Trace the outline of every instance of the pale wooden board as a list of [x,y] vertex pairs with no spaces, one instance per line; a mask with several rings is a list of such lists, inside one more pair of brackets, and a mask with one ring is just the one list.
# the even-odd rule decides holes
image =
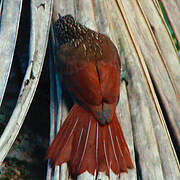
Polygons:
[[15,1],[9,0],[1,0],[0,5],[0,68],[0,107],[2,102],[7,83],[10,71],[14,53],[15,46],[16,44],[16,40],[18,32],[20,17],[21,14],[22,0],[13,0]]
[[180,8],[180,1],[178,0],[173,0],[175,1],[178,8],[179,10]]
[[[143,101],[147,103],[144,108],[148,108],[148,114],[145,113],[144,117],[146,121],[144,121],[144,125],[148,127],[147,123],[148,119],[152,124],[155,137],[154,146],[158,146],[156,150],[156,155],[159,152],[160,159],[162,164],[161,173],[164,175],[160,177],[164,177],[166,179],[178,179],[180,175],[179,172],[179,165],[175,156],[174,155],[174,150],[170,141],[168,133],[166,128],[164,125],[164,120],[156,98],[154,95],[151,99],[151,94],[153,94],[152,88],[150,93],[148,86],[142,92],[136,88],[132,88],[131,81],[128,87],[129,97],[134,96],[130,101],[131,103],[135,103],[135,101]],[[115,16],[115,13],[111,13],[111,17],[109,18],[114,25],[112,28],[115,30],[117,29],[121,30],[116,33],[117,35],[116,39],[119,39],[120,43],[118,44],[124,47],[119,46],[124,49],[126,62],[127,67],[131,73],[130,77],[134,79],[133,82],[133,87],[145,80],[146,79],[142,80],[143,74],[137,74],[137,71],[143,71],[137,67],[142,65],[138,63],[137,57],[141,57],[143,61],[142,55],[136,56],[135,49],[130,49],[132,41],[129,45],[128,42],[130,37],[125,25],[124,21],[119,14],[119,21],[117,21],[118,16]],[[138,119],[139,115],[133,116],[135,110],[142,116],[144,112],[140,110],[142,109],[136,110],[139,105],[135,105],[131,107],[132,119],[132,124],[138,127],[133,129],[136,134],[137,128],[142,125],[143,118],[137,124],[133,120],[133,118]],[[149,166],[153,169],[155,168],[154,164],[151,158],[147,155],[148,156],[143,157],[142,161],[147,161],[147,166]],[[136,144],[136,139],[140,142],[138,148],[142,146],[144,139],[141,139],[144,134],[142,136],[141,132],[139,136],[135,136],[135,142]],[[142,155],[146,149],[146,147],[138,150],[139,155],[142,156]],[[143,179],[155,179],[153,178],[159,179],[159,177],[150,176]],[[107,6],[108,8],[112,7],[111,6],[110,0]],[[108,10],[110,11],[115,10],[115,6]],[[141,98],[136,97],[138,92]],[[144,168],[143,167],[140,163],[140,168]],[[148,118],[149,113],[151,117]],[[151,152],[154,153],[155,149]],[[146,94],[143,96],[144,92]],[[161,165],[156,163],[156,165]],[[147,77],[147,73],[145,77]],[[146,80],[150,80],[149,78]],[[145,135],[146,136],[149,134]],[[150,137],[151,139],[151,134]],[[145,176],[147,175],[142,175]]]
[[[54,108],[56,109],[56,113],[53,109],[50,109],[51,118],[50,122],[56,121],[54,122],[56,123],[52,123],[50,129],[52,129],[50,135],[50,144],[58,132],[59,129],[62,124],[67,116],[68,112],[62,96],[59,91],[61,91],[61,88],[58,79],[58,77],[55,71],[55,67],[53,67],[53,62],[51,65],[50,63],[51,70],[50,75],[51,73],[51,89],[52,95],[51,100],[52,104],[54,101]],[[58,16],[59,12],[61,16],[65,15],[70,14],[74,16],[75,13],[74,8],[74,2],[70,0],[64,1],[55,0],[54,2],[53,11],[52,22],[55,22],[58,18]],[[56,166],[55,169],[51,169],[51,168],[48,162],[47,171],[46,180],[50,180],[54,178],[54,180],[66,180],[70,177],[69,176],[67,165],[66,163],[60,166]],[[49,60],[54,62],[55,60],[55,55],[53,52],[55,51],[54,46],[54,41],[55,43],[54,37],[53,37],[51,46],[51,51],[50,53],[51,57]],[[55,128],[55,124],[58,124],[57,128]],[[55,97],[59,99],[58,100],[53,98]],[[50,34],[53,36],[53,32]]]
[[161,0],[161,1],[163,5],[167,15],[170,23],[174,32],[179,43],[180,45],[180,1],[178,0]]
[[156,87],[159,94],[168,117],[168,119],[173,129],[174,136],[175,136],[178,143],[179,145],[180,143],[180,122],[179,120],[180,116],[180,112],[179,110],[180,106],[178,96],[179,96],[177,92],[180,91],[174,87],[165,66],[164,65],[162,58],[156,46],[153,38],[150,32],[149,28],[139,7],[136,1],[124,0],[117,0],[120,7],[124,12],[130,27],[131,33],[131,34],[135,40],[134,43],[138,46],[139,46],[141,51],[144,58],[152,79]]
[[[33,98],[35,91],[37,87],[41,72],[44,60],[48,38],[52,9],[52,1],[47,1],[42,3],[45,3],[45,9],[42,5],[40,7],[41,1],[32,1],[31,7],[32,11],[32,25],[30,41],[30,54],[29,63],[24,79],[19,96],[17,102],[16,106],[10,119],[1,137],[0,142],[0,162],[2,162],[6,156],[8,152],[16,138],[19,132],[24,120]],[[11,15],[11,13],[7,15],[7,16]],[[27,82],[28,79],[28,84]]]
[[[179,59],[177,53],[176,47],[172,44],[172,40],[171,35],[166,31],[169,31],[166,27],[162,18],[153,2],[154,1],[148,1],[146,2],[142,0],[137,0],[137,3],[143,15],[146,20],[146,22],[149,27],[150,32],[152,37],[154,41],[154,43],[158,50],[162,60],[170,78],[171,82],[173,85],[177,95],[180,99],[180,68],[177,68],[178,66],[180,67],[180,64]],[[179,30],[180,28],[180,10],[179,12]]]
[[[133,122],[132,121],[133,125],[134,141],[136,149],[136,157],[138,151],[139,157],[138,164],[137,168],[140,166],[142,174],[141,178],[146,179],[150,179],[150,177],[156,177],[159,179],[163,179],[162,169],[160,163],[160,159],[156,143],[155,135],[154,134],[148,107],[144,106],[144,103],[148,100],[144,99],[143,100],[143,95],[145,92],[145,87],[143,83],[141,72],[137,74],[139,70],[138,66],[137,61],[135,58],[135,55],[133,56],[131,51],[128,46],[123,43],[127,44],[127,40],[122,40],[126,37],[123,38],[122,35],[124,34],[122,30],[122,23],[123,19],[119,17],[119,21],[117,21],[118,15],[114,12],[110,18],[109,18],[111,21],[113,25],[114,32],[115,34],[115,29],[119,29],[116,36],[117,40],[122,39],[119,41],[123,41],[124,42],[119,44],[123,46],[124,47],[119,47],[121,48],[125,51],[125,55],[128,54],[129,58],[132,62],[134,62],[130,67],[137,71],[136,74],[133,74],[134,79],[135,77],[137,78],[132,80],[134,82],[130,81],[130,84],[128,88],[133,84],[136,86],[133,88],[133,94],[135,94],[137,99],[139,99],[138,104],[139,102],[138,106],[136,103],[133,109],[136,112],[140,112],[135,117],[133,116],[131,117]],[[106,7],[111,11],[115,8],[116,4],[112,5],[110,0],[108,3]],[[145,148],[148,143],[149,145],[149,149]],[[153,163],[156,168],[151,168]],[[127,38],[130,35],[126,34]],[[136,169],[138,170],[139,173],[140,169]],[[148,152],[152,152],[151,154]],[[127,72],[131,73],[130,71]],[[135,104],[135,99],[134,102]],[[148,116],[149,113],[149,118]],[[148,171],[149,173],[146,172]],[[131,114],[132,115],[132,111]]]

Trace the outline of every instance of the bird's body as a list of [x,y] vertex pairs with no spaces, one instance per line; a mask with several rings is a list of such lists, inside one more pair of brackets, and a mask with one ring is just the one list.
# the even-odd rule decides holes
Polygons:
[[68,116],[55,139],[49,149],[47,157],[50,158],[51,165],[60,164],[67,161],[72,175],[77,175],[87,171],[94,175],[95,172],[106,172],[108,175],[110,169],[116,174],[120,174],[120,172],[126,172],[128,168],[132,168],[133,166],[128,148],[125,141],[121,128],[116,115],[115,110],[118,99],[120,88],[120,61],[117,50],[111,40],[106,36],[89,29],[76,22],[72,16],[69,15],[62,17],[55,23],[55,31],[58,47],[56,52],[57,58],[56,64],[62,83],[67,87],[75,102]]

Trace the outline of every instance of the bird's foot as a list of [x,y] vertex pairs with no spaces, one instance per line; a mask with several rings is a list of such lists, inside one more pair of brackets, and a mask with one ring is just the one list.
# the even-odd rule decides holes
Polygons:
[[127,87],[128,83],[128,77],[127,70],[125,68],[123,71],[122,69],[121,77],[121,81],[123,81],[124,80],[126,84]]

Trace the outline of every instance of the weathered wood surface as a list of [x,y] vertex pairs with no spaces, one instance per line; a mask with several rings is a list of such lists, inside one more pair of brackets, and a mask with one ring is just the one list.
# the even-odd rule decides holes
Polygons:
[[[180,167],[168,129],[170,129],[177,143],[176,146],[180,145],[180,66],[179,61],[175,47],[162,15],[158,0],[149,0],[149,1],[137,0],[54,0],[54,5],[53,22],[58,18],[58,12],[62,15],[71,14],[80,22],[90,28],[96,30],[109,36],[115,44],[118,49],[121,59],[123,67],[127,69],[129,82],[128,87],[123,81],[121,86],[120,99],[117,109],[117,114],[130,150],[135,167],[134,169],[121,175],[121,179],[126,180],[134,180],[138,179],[147,180],[175,180],[180,179]],[[32,19],[30,43],[30,56],[29,63],[16,106],[7,126],[0,140],[0,161],[1,163],[4,159],[19,132],[34,95],[40,76],[46,49],[50,24],[52,8],[52,1],[44,0],[32,0],[31,8],[32,10]],[[1,103],[6,86],[12,62],[18,29],[22,1],[18,0],[13,1],[5,0],[0,0],[0,63],[1,67],[0,72],[0,101]],[[52,45],[50,45],[50,77],[51,81],[50,114],[51,123],[50,128],[50,144],[67,116],[68,111],[54,65],[54,41],[52,32]],[[162,0],[162,2],[178,41],[180,42],[180,23],[179,19],[180,9],[180,4],[179,0]],[[47,180],[70,180],[67,164],[65,163],[61,166],[51,169],[48,163],[47,172]],[[77,180],[91,179],[95,179],[96,177],[86,172],[79,176]],[[97,178],[102,180],[109,179],[104,173],[98,173]],[[111,172],[110,179],[114,180],[119,178]],[[166,120],[170,126],[167,128]]]
[[[45,2],[45,8],[41,5],[42,1],[35,1],[35,0],[31,2],[31,10],[32,17],[30,44],[30,53],[29,64],[28,66],[17,102],[16,106],[10,119],[0,139],[0,163],[3,161],[16,138],[19,132],[27,113],[31,103],[40,78],[42,68],[46,51],[46,48],[48,40],[49,29],[51,21],[52,1]],[[11,42],[11,46],[15,46],[11,40],[12,39],[7,39]]]
[[[117,46],[124,67],[126,67],[129,75],[129,84],[126,88],[125,82],[122,83],[120,95],[120,101],[117,107],[117,114],[119,119],[133,159],[136,168],[128,173],[122,174],[121,179],[126,180],[145,179],[143,180],[151,179],[156,180],[163,179],[171,179],[175,180],[180,178],[179,164],[167,127],[153,84],[154,83],[162,99],[163,103],[171,121],[176,129],[176,137],[178,140],[178,133],[179,129],[178,125],[179,109],[180,107],[178,102],[180,73],[178,68],[179,64],[177,54],[166,27],[163,23],[162,17],[157,9],[157,5],[150,1],[146,3],[143,1],[127,1],[119,0],[115,1],[109,0],[103,1],[93,0],[79,1],[70,1],[71,6],[67,6],[67,2],[61,0],[59,4],[55,2],[54,12],[53,16],[56,21],[58,11],[62,15],[71,14],[75,16],[77,20],[90,28],[96,30],[109,36]],[[67,110],[64,101],[60,101],[61,114],[57,115],[57,119],[64,119],[67,114]],[[68,179],[67,173],[68,171],[65,163],[65,168],[51,175],[60,180],[59,173],[66,179]],[[79,180],[84,179],[96,179],[87,172],[78,177]],[[105,174],[100,173],[97,179],[109,179]],[[111,173],[110,179],[119,179]],[[57,95],[60,92],[56,91]],[[64,110],[66,115],[63,115]]]
[[[140,50],[138,50],[138,45],[131,47],[135,42],[129,29],[127,19],[123,20],[123,16],[125,18],[123,10],[120,13],[118,8],[115,8],[117,4],[112,5],[111,1],[108,1],[107,8],[111,7],[110,12],[116,9],[119,13],[118,16],[113,13],[114,17],[109,18],[114,25],[112,28],[114,30],[113,34],[120,34],[116,36],[119,41],[120,48],[124,49],[126,66],[130,77],[130,83],[128,87],[128,91],[133,129],[136,155],[140,159],[136,161],[137,163],[137,171],[141,172],[141,179],[162,179],[164,176],[168,179],[176,179],[179,175],[178,165],[176,163],[176,158],[174,158],[173,150],[169,142],[165,127],[163,125],[164,120],[161,112],[157,111],[156,109],[158,105],[155,101],[155,97],[151,97],[151,94],[155,94],[151,83],[147,69],[145,65],[139,64],[139,62],[143,63],[144,59],[142,55]],[[172,158],[167,158],[164,152],[164,148],[168,149],[168,153]],[[172,165],[167,168],[167,162]],[[120,28],[121,33],[115,31]],[[161,167],[160,160],[164,166],[165,167]],[[178,168],[174,171],[174,165]],[[164,172],[162,172],[162,168],[167,170]],[[138,68],[138,66],[145,68],[145,69]],[[151,84],[151,89],[147,86]],[[158,126],[158,130],[154,129]],[[116,20],[119,16],[119,21]],[[125,25],[124,20],[126,21],[126,27]],[[173,159],[173,166],[171,163]],[[165,137],[163,139],[159,137]],[[152,169],[152,163],[154,167]],[[146,148],[148,144],[148,149]],[[161,150],[159,153],[159,149]],[[174,173],[176,174],[174,177]]]
[[10,71],[13,58],[16,41],[17,36],[21,12],[22,2],[22,0],[13,0],[15,1],[9,0],[1,0],[0,5],[0,68],[0,107],[2,102],[7,83]]
[[169,1],[165,0],[161,0],[162,3],[168,17],[169,21],[171,24],[173,30],[175,34],[179,44],[180,46],[180,1],[178,0]]
[[[154,40],[147,23],[136,1],[122,0],[123,1],[118,0],[118,4],[122,10],[123,8],[130,26],[132,36],[136,39],[135,40],[136,46],[139,46],[143,56],[144,56],[145,62],[150,73],[151,78],[155,86],[156,87],[160,97],[163,105],[166,111],[168,118],[170,122],[179,145],[180,145],[180,123],[179,119],[180,115],[179,106],[179,89],[177,84],[173,83],[171,77],[173,77],[170,73],[170,72],[165,65],[162,58],[161,53],[156,46]],[[165,43],[164,46],[168,49],[169,49],[166,45]],[[179,69],[180,68],[175,68],[175,71]],[[176,61],[178,61],[178,57],[177,56]],[[180,65],[176,63],[177,67]],[[164,58],[168,58],[165,55]]]

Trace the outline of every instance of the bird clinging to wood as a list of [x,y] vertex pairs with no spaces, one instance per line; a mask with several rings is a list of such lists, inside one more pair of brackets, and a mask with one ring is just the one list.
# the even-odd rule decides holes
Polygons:
[[47,157],[50,161],[51,166],[60,165],[67,161],[71,175],[76,176],[86,171],[94,175],[95,173],[104,172],[109,176],[110,169],[119,176],[121,172],[127,172],[127,168],[133,168],[133,164],[130,155],[124,136],[115,111],[120,89],[120,74],[121,68],[119,56],[116,48],[110,39],[106,36],[89,29],[79,23],[69,14],[58,19],[54,24],[55,37],[57,41],[58,46],[56,49],[56,64],[60,79],[71,95],[75,103],[70,111],[68,116],[59,131],[48,150]]

